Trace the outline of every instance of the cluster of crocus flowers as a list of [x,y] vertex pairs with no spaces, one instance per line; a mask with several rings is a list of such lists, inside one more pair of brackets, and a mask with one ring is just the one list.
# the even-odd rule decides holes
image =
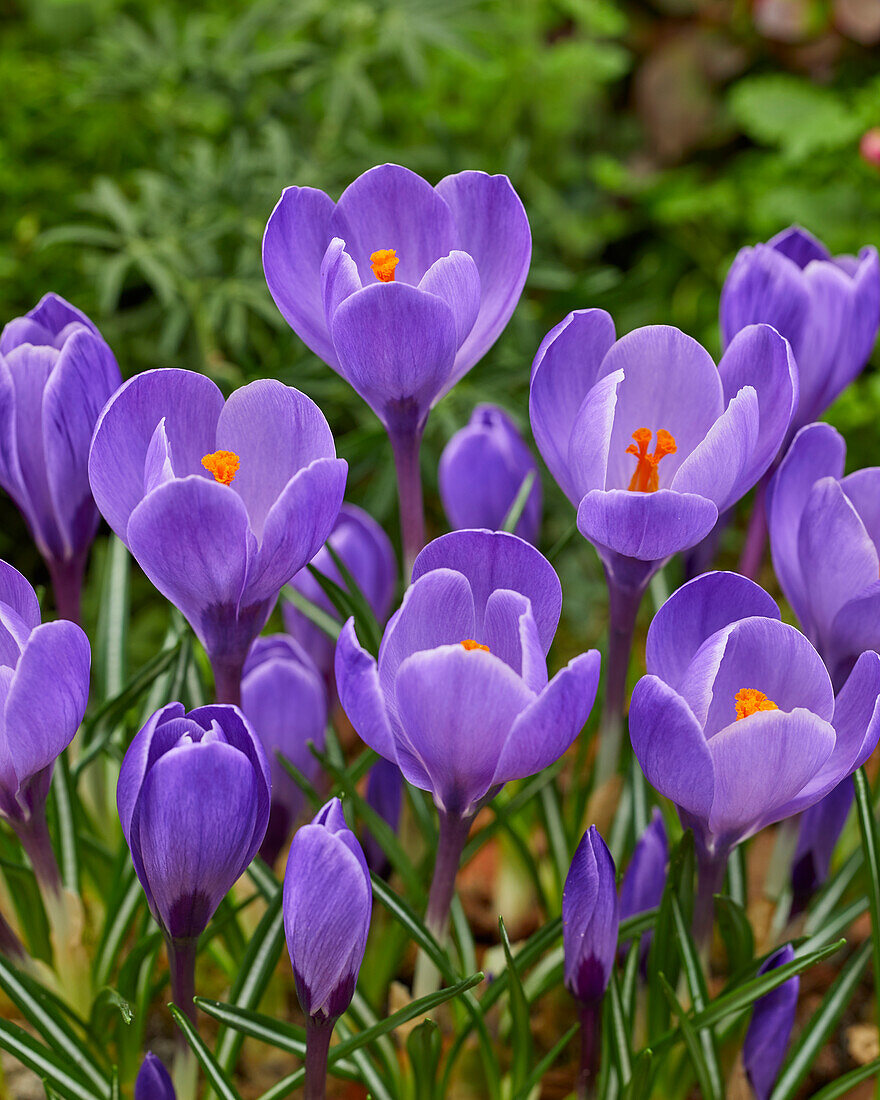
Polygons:
[[781,445],[797,403],[797,375],[788,343],[769,325],[748,326],[735,336],[718,366],[696,341],[673,327],[651,325],[616,340],[611,316],[596,309],[571,313],[543,339],[532,368],[530,414],[536,442],[551,472],[576,509],[578,529],[598,551],[607,576],[610,605],[609,652],[598,773],[601,782],[615,770],[619,749],[627,670],[637,609],[650,578],[672,555],[695,545],[712,531],[721,513],[744,495],[767,470]]
[[436,935],[444,935],[462,849],[475,814],[506,782],[532,775],[560,757],[568,748],[587,720],[599,684],[599,655],[595,650],[579,655],[549,681],[545,658],[555,633],[561,609],[561,585],[551,565],[534,547],[513,535],[483,530],[450,533],[429,544],[416,559],[412,584],[385,631],[377,661],[359,644],[352,619],[344,627],[337,646],[336,673],[341,704],[361,738],[382,756],[396,764],[410,783],[431,793],[441,819],[438,850],[426,921]]
[[21,511],[50,573],[59,614],[78,623],[82,580],[89,548],[98,528],[99,517],[89,485],[88,456],[93,431],[101,409],[121,383],[120,372],[112,351],[87,316],[56,294],[49,293],[26,315],[10,321],[0,334],[0,483]]
[[325,1094],[327,1054],[334,1025],[352,1001],[368,937],[372,906],[372,891],[366,860],[356,837],[347,826],[340,801],[334,797],[318,813],[311,823],[297,830],[291,845],[284,881],[283,898],[284,929],[300,1004],[307,1020],[305,1097],[309,1100],[321,1100]]
[[693,828],[701,878],[694,932],[703,941],[711,929],[712,899],[721,884],[729,853],[736,845],[766,826],[796,814],[818,802],[865,761],[880,739],[880,657],[871,651],[862,655],[836,699],[822,659],[804,635],[781,620],[777,605],[761,588],[739,574],[707,573],[682,587],[660,608],[651,625],[647,641],[647,673],[635,686],[630,711],[630,734],[635,754],[650,784],[677,805],[683,826]]
[[398,473],[405,558],[408,569],[424,542],[424,521],[418,457],[421,437],[431,406],[485,354],[503,330],[519,299],[531,259],[531,235],[523,206],[507,178],[469,170],[445,178],[434,187],[406,168],[390,163],[370,169],[351,183],[336,203],[318,189],[287,187],[268,221],[263,242],[263,265],[269,289],[282,315],[303,341],[322,359],[348,381],[379,417],[389,434]]
[[476,407],[467,425],[454,434],[445,447],[438,468],[439,491],[446,514],[453,529],[501,529],[527,478],[531,476],[531,484],[514,533],[532,543],[537,543],[541,518],[542,496],[536,461],[508,414],[497,406],[484,404]]
[[96,426],[89,462],[91,486],[99,509],[157,589],[182,611],[206,649],[214,671],[218,701],[239,703],[241,672],[251,644],[266,623],[281,587],[316,554],[332,529],[342,503],[348,465],[337,458],[332,433],[320,409],[301,392],[268,379],[250,383],[225,400],[212,380],[185,370],[163,369],[144,372],[124,384],[105,407]]

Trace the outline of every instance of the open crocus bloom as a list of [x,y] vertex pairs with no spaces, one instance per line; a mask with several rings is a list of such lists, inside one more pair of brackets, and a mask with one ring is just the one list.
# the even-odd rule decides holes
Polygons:
[[[48,294],[26,315],[8,322],[0,338],[0,483],[23,513],[35,541],[52,574],[61,611],[68,617],[77,617],[80,575],[85,557],[100,519],[90,491],[87,466],[91,437],[101,409],[122,381],[113,353],[89,318],[56,294]],[[71,586],[68,604],[65,589]]]
[[402,166],[387,164],[370,169],[351,183],[336,204],[323,192],[312,188],[287,187],[267,223],[263,244],[263,265],[269,289],[281,313],[300,338],[354,387],[392,432],[423,422],[432,404],[475,364],[493,344],[511,316],[525,281],[531,253],[530,231],[523,206],[507,178],[469,171],[446,177],[435,187]]
[[530,412],[535,439],[551,472],[578,511],[578,530],[595,545],[609,573],[623,587],[637,589],[670,555],[695,545],[712,530],[720,513],[739,499],[765,472],[779,448],[797,402],[796,372],[787,342],[767,325],[750,326],[737,335],[717,367],[701,345],[672,326],[647,326],[616,340],[613,321],[606,312],[597,309],[573,312],[545,337],[532,368]]
[[154,585],[182,611],[205,646],[217,674],[236,681],[250,645],[266,621],[281,586],[317,552],[331,530],[343,499],[347,465],[336,457],[332,434],[319,408],[301,392],[271,380],[256,381],[235,392],[225,403],[217,385],[199,373],[165,368],[146,372],[128,381],[102,411],[91,448],[89,471],[95,500],[113,530],[123,540]]
[[532,775],[560,757],[574,740],[589,715],[599,680],[599,654],[594,650],[576,657],[548,683],[546,656],[557,626],[561,605],[560,583],[552,567],[534,547],[511,534],[462,530],[430,542],[415,561],[412,586],[386,628],[377,662],[358,643],[352,619],[345,624],[337,646],[336,675],[341,704],[363,740],[382,756],[398,764],[408,782],[431,793],[440,811],[468,819],[484,799],[507,781]]
[[743,327],[765,321],[789,340],[796,360],[799,379],[799,402],[790,433],[819,416],[863,369],[870,354],[880,323],[880,264],[875,247],[864,247],[857,256],[832,256],[822,242],[800,227],[793,226],[776,235],[769,242],[740,250],[726,278],[721,297],[720,321],[725,344],[729,345]]
[[837,431],[827,424],[811,424],[797,433],[771,484],[767,510],[774,570],[801,626],[823,656],[836,688],[842,684],[859,655],[867,649],[880,649],[880,468],[866,468],[844,477],[845,443]]
[[647,673],[635,686],[630,709],[630,732],[634,751],[649,782],[678,806],[683,823],[694,828],[698,848],[714,859],[763,827],[811,807],[865,761],[880,737],[880,657],[874,652],[863,653],[836,700],[822,658],[799,631],[781,622],[777,606],[761,588],[738,574],[707,573],[682,587],[660,608],[648,632]]

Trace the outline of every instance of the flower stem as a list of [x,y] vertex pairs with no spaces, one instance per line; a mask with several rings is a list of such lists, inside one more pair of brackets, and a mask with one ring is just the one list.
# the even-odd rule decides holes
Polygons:
[[712,854],[697,846],[697,891],[694,903],[693,926],[693,939],[705,963],[708,959],[711,943],[714,915],[714,895],[722,892],[729,852],[725,850]]
[[581,1037],[580,1063],[577,1084],[577,1100],[590,1100],[594,1097],[599,1065],[601,1046],[601,1003],[580,1005],[579,1010]]
[[62,880],[47,824],[44,806],[39,806],[25,824],[13,824],[21,844],[31,863],[46,905],[62,896],[63,890]]
[[[446,937],[451,904],[455,893],[455,884],[461,858],[473,818],[448,813],[441,810],[439,814],[440,825],[436,861],[427,906],[425,922],[429,930],[442,945]],[[415,1000],[436,991],[439,986],[439,972],[425,953],[421,952],[417,960],[414,979],[413,993]]]
[[645,587],[625,588],[616,583],[606,570],[609,596],[609,633],[606,669],[604,704],[600,726],[599,750],[596,763],[595,784],[598,788],[616,773],[619,761],[622,739],[627,677],[633,638],[638,611]]
[[223,704],[230,704],[241,707],[241,683],[243,662],[219,660],[212,661],[212,667],[215,683],[215,702]]
[[56,607],[59,617],[81,625],[81,595],[87,555],[87,551],[76,555],[68,560],[47,559],[47,565],[50,576]]
[[425,544],[426,538],[422,483],[419,458],[423,426],[414,420],[410,423],[404,422],[389,431],[398,483],[400,520],[405,580],[409,581],[415,559]]
[[769,470],[761,479],[756,489],[745,541],[740,560],[738,570],[743,576],[756,581],[762,567],[768,533],[766,510],[766,495],[768,483],[772,474]]
[[31,970],[31,959],[20,939],[2,914],[0,914],[0,954],[12,962],[20,969]]
[[[196,957],[198,940],[194,938],[169,938],[166,942],[173,1002],[197,1028],[197,1010],[194,1002]],[[198,1074],[195,1057],[182,1031],[177,1029],[177,1048],[174,1061],[173,1076],[178,1100],[195,1100]]]
[[305,1067],[304,1100],[326,1100],[327,1060],[334,1022],[330,1020],[316,1021],[310,1018],[306,1027],[306,1044]]

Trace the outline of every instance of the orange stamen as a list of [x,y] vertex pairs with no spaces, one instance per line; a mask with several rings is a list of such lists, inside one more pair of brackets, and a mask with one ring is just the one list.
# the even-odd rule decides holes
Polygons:
[[376,279],[382,282],[390,282],[395,280],[394,270],[400,261],[394,249],[382,249],[374,252],[370,255],[371,266]]
[[488,646],[480,643],[472,639],[465,639],[460,642],[461,645],[466,651],[481,650],[488,652],[490,651]]
[[652,431],[647,428],[639,428],[631,435],[636,445],[630,444],[625,452],[636,457],[637,465],[628,487],[629,491],[654,492],[659,488],[659,478],[658,467],[661,459],[667,455],[676,453],[677,447],[675,440],[671,433],[664,429],[657,430],[654,454],[648,454],[648,446],[652,438]]
[[777,704],[771,700],[760,690],[752,688],[743,688],[738,691],[735,697],[736,720],[739,721],[759,712],[778,710]]
[[203,466],[213,474],[216,481],[224,485],[228,485],[234,480],[240,465],[240,456],[230,451],[220,450],[203,456],[201,461]]

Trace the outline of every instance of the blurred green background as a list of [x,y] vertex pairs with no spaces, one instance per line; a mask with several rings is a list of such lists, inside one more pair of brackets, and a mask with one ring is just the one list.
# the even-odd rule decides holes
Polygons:
[[[369,508],[396,536],[395,495],[388,446],[373,414],[291,334],[272,303],[260,267],[260,241],[265,222],[285,184],[321,186],[335,197],[356,174],[385,160],[401,162],[432,180],[467,167],[508,173],[527,207],[534,237],[534,260],[523,300],[500,343],[432,414],[423,455],[432,530],[446,529],[433,490],[439,450],[479,400],[496,400],[526,428],[529,366],[542,334],[573,308],[598,305],[612,312],[620,333],[644,323],[674,323],[718,351],[717,302],[724,275],[737,248],[799,221],[841,252],[880,240],[880,170],[859,157],[859,138],[880,122],[880,2],[873,0],[232,0],[200,4],[176,0],[0,0],[0,319],[24,313],[48,288],[60,292],[93,316],[114,348],[124,374],[174,364],[208,372],[227,390],[256,376],[276,376],[307,391],[322,406],[352,467],[349,497]],[[876,464],[880,377],[870,370],[831,412],[850,440],[849,466]],[[0,551],[38,579],[42,569],[13,508],[5,501],[0,512]],[[565,583],[594,585],[599,571],[578,539],[558,561]],[[572,512],[546,477],[546,549],[571,525]],[[583,634],[590,593],[576,590],[570,606]]]

